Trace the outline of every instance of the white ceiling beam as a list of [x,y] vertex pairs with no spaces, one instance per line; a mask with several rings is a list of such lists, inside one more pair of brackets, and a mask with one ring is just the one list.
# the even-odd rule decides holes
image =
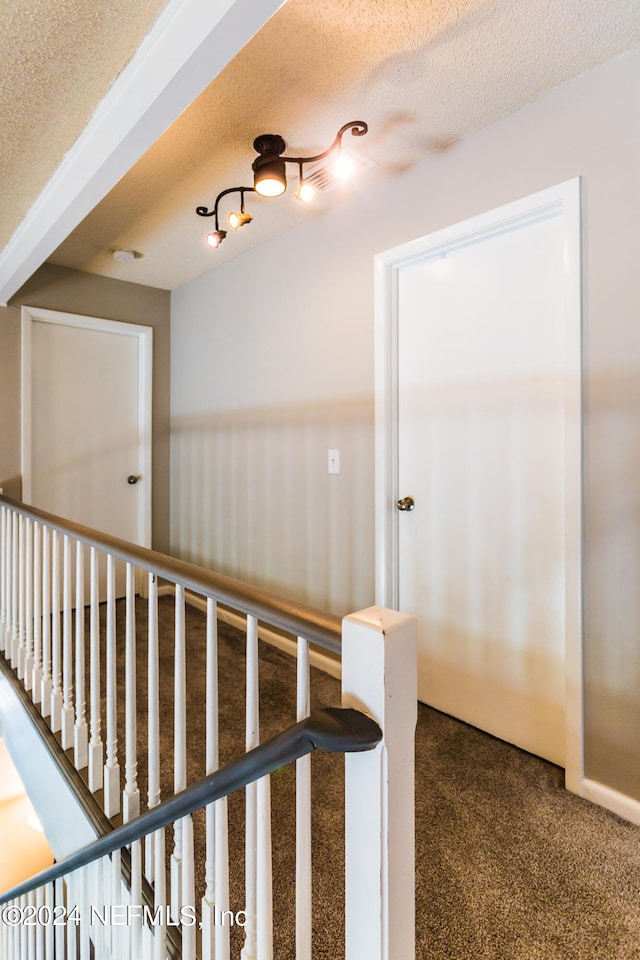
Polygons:
[[0,255],[0,305],[6,306],[10,299],[82,220],[283,4],[284,0],[172,0],[143,42],[130,62],[111,87],[82,133],[68,153]]

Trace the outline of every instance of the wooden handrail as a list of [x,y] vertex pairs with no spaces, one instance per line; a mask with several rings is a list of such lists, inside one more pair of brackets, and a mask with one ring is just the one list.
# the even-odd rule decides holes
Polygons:
[[113,556],[174,582],[178,582],[186,588],[221,602],[295,636],[303,636],[311,642],[334,653],[341,653],[341,618],[241,581],[96,530],[0,495],[0,503],[21,512],[25,516],[109,553]]

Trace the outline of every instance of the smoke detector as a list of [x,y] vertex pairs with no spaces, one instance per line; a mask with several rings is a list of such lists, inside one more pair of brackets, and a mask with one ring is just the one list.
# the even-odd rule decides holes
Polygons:
[[113,260],[119,263],[128,263],[134,261],[137,255],[135,250],[121,248],[117,248],[112,251]]

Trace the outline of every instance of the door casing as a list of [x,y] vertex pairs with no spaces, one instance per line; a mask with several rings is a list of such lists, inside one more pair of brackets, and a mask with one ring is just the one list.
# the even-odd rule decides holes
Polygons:
[[576,178],[386,251],[375,257],[375,580],[377,605],[398,608],[399,530],[396,502],[402,494],[398,487],[398,276],[402,269],[438,252],[502,230],[511,222],[526,221],[556,211],[562,214],[564,239],[565,397],[565,516],[566,554],[565,579],[565,682],[566,754],[565,785],[572,792],[581,793],[583,778],[582,564],[582,335],[580,179]]

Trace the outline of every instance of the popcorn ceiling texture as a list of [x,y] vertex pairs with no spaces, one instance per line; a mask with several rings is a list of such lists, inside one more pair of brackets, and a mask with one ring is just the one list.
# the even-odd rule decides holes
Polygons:
[[[55,252],[52,263],[171,289],[211,267],[210,256],[193,227],[194,206],[211,203],[218,191],[234,183],[250,182],[253,138],[261,132],[282,132],[292,153],[325,149],[343,121],[362,118],[370,124],[370,134],[355,145],[379,164],[378,174],[398,171],[533,100],[555,86],[640,43],[640,3],[631,0],[398,0],[289,0]],[[54,5],[38,0],[0,0],[4,28],[0,64],[0,245],[6,242],[89,118],[92,111],[164,6],[163,0],[137,0],[126,7],[121,1],[91,3],[67,0]],[[314,212],[284,201],[216,253],[217,264],[291,227]],[[109,250],[120,245],[144,252],[132,269],[113,263]]]
[[55,0],[0,0],[0,225],[0,245],[4,246],[89,120],[96,106],[136,50],[168,0]]

